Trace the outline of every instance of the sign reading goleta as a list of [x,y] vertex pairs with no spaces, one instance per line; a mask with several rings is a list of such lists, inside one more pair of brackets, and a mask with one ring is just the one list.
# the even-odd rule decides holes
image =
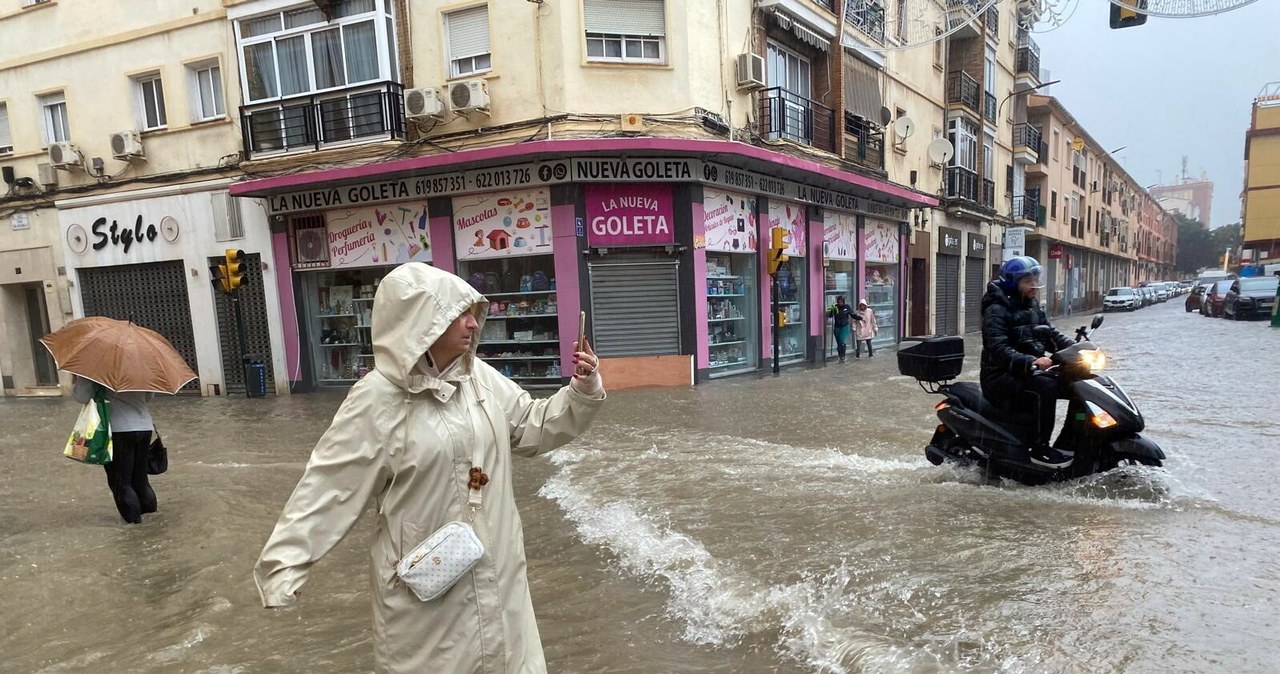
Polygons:
[[269,211],[274,214],[342,208],[414,199],[491,192],[506,189],[544,186],[572,181],[581,183],[696,182],[903,222],[907,221],[906,209],[873,201],[844,192],[820,188],[751,171],[692,158],[651,157],[626,159],[605,157],[566,159],[428,175],[339,187],[326,187],[268,196]]

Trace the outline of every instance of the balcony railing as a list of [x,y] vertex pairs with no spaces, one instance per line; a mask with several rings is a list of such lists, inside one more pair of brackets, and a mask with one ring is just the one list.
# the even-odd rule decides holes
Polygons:
[[835,152],[835,119],[833,110],[821,104],[779,87],[760,90],[759,103],[759,134],[767,138],[775,139],[779,138],[809,145],[830,152]]
[[247,156],[252,157],[264,154],[308,148],[317,150],[326,145],[368,138],[405,138],[403,86],[393,81],[341,90],[292,97],[269,103],[240,106],[242,139]]
[[883,130],[868,123],[865,119],[849,113],[844,114],[844,159],[867,167],[884,170],[884,134]]
[[997,105],[996,96],[990,92],[984,92],[984,108],[983,110],[985,118],[989,121],[996,122],[997,110]]
[[1001,3],[993,3],[987,8],[985,21],[988,31],[988,36],[994,39],[998,40],[999,36],[999,12],[998,5]]
[[984,178],[981,182],[981,190],[979,204],[985,208],[994,210],[996,188],[995,187],[995,182],[989,179]]
[[1023,147],[1031,148],[1039,154],[1042,142],[1042,135],[1039,129],[1027,123],[1021,123],[1014,126],[1013,131],[1013,144],[1014,148]]
[[885,11],[882,0],[847,0],[845,6],[845,17],[847,22],[878,43],[884,44],[885,32]]
[[971,14],[976,14],[983,4],[982,0],[947,0],[947,5],[948,9],[962,9],[966,10]]
[[956,103],[963,105],[973,111],[975,115],[979,113],[979,89],[977,81],[970,75],[962,71],[957,71],[949,74],[947,80],[947,100],[949,104]]
[[1019,195],[1014,197],[1012,201],[1011,218],[1016,221],[1019,220],[1024,220],[1036,222],[1037,226],[1043,227],[1045,223],[1044,218],[1044,209],[1039,203],[1038,199],[1025,195]]
[[965,200],[974,203],[978,202],[979,177],[976,171],[964,167],[953,166],[946,168],[946,192],[945,196],[949,199]]
[[1028,33],[1020,32],[1018,38],[1015,59],[1015,73],[1028,73],[1038,80],[1040,76],[1040,49]]

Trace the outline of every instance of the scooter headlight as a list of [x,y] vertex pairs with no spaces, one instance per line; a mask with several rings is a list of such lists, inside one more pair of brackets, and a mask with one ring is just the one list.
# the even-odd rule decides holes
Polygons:
[[1090,413],[1090,420],[1098,429],[1105,429],[1115,426],[1118,422],[1106,411],[1102,409],[1092,402],[1086,402],[1086,406]]
[[1098,348],[1080,352],[1079,356],[1081,364],[1088,368],[1089,372],[1094,373],[1105,369],[1106,363],[1106,357],[1104,352]]

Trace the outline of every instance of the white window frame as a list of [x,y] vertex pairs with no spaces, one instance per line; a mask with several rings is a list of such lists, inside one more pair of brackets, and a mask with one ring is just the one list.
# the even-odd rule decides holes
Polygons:
[[13,152],[13,146],[11,130],[8,117],[7,102],[0,101],[0,155],[9,154]]
[[[142,131],[153,131],[167,128],[167,114],[165,109],[163,80],[161,74],[157,71],[131,77],[135,95],[135,107],[138,129]],[[147,117],[147,104],[148,96],[155,97],[158,90],[158,100],[153,100],[157,117],[154,124]]]
[[58,142],[66,142],[70,141],[69,122],[69,116],[65,96],[65,91],[59,91],[37,96],[39,114],[41,121],[41,134],[44,148]]
[[[598,32],[586,27],[585,33],[584,52],[586,62],[596,63],[667,64],[666,35],[668,22],[666,20],[666,0],[662,0],[663,10],[663,26],[661,35],[632,32]],[[657,56],[644,56],[645,48],[650,45],[656,46]],[[618,56],[607,56],[609,45],[615,43],[618,47]],[[638,49],[641,56],[628,56],[628,50],[634,44]],[[606,3],[611,0],[583,0],[584,17],[586,13],[586,5],[594,1]],[[600,46],[599,54],[592,55],[593,48],[596,44]]]
[[995,182],[995,137],[991,132],[984,129],[983,144],[983,160],[984,164],[983,171],[983,177],[988,180]]
[[[225,104],[225,93],[220,61],[215,59],[185,64],[186,69],[192,122],[201,122],[222,119],[227,116]],[[201,88],[207,72],[215,109],[210,113],[204,106],[204,99]]]
[[950,166],[963,168],[976,172],[977,154],[978,150],[977,127],[964,117],[957,116],[949,120],[947,133],[953,145],[954,151]]
[[[300,10],[314,9],[314,4],[304,3],[267,13],[241,17],[233,22],[236,40],[239,77],[242,97],[246,105],[257,105],[300,97],[338,91],[390,81],[399,81],[398,56],[390,43],[396,32],[394,16],[390,0],[373,0],[373,10],[324,22],[311,23],[293,28],[284,28],[284,15]],[[373,79],[352,82],[346,70],[345,46],[343,50],[344,84],[321,89],[316,86],[311,35],[336,29],[344,36],[348,26],[371,22],[377,54],[377,74]],[[305,60],[307,65],[306,90],[281,96],[279,65],[275,43],[280,40],[300,37],[304,37]],[[271,45],[271,73],[274,78],[275,93],[261,98],[253,98],[250,94],[249,76],[244,57],[246,48],[264,44]],[[280,30],[246,38],[242,36],[242,23],[265,18],[274,15],[280,16]]]
[[[488,4],[451,11],[443,14],[443,30],[445,53],[449,71],[449,78],[472,77],[484,74],[492,71],[492,32]],[[455,57],[450,23],[453,18],[466,13],[469,13],[484,9],[484,20],[486,35],[485,40],[488,50],[483,52]]]

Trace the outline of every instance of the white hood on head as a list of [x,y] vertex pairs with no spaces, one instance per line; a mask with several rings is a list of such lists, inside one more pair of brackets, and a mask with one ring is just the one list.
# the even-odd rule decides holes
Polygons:
[[[453,322],[466,311],[473,311],[482,330],[489,303],[482,295],[457,276],[416,261],[399,266],[382,279],[376,292],[372,320],[372,333],[375,367],[384,377],[402,388],[409,388],[409,382],[420,359]],[[461,364],[468,370],[478,345],[478,332]]]

